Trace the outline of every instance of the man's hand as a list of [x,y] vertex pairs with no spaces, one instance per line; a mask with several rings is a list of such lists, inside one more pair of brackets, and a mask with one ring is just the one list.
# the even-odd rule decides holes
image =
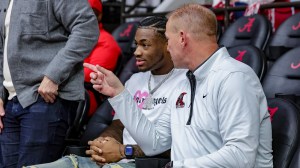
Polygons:
[[[104,137],[99,137],[93,140],[94,141],[90,141],[87,143],[91,146],[92,145],[93,145],[97,147],[95,144],[99,143],[97,142],[104,143],[105,143],[105,141]],[[89,155],[101,155],[99,153],[99,149],[93,148],[96,150],[94,150],[90,147],[90,149],[86,150],[86,154]]]
[[57,95],[58,95],[58,85],[48,78],[49,77],[44,76],[44,78],[41,83],[38,89],[38,93],[42,96],[45,101],[45,102],[50,103],[48,102],[53,103],[54,103],[55,100]]
[[84,63],[84,67],[91,69],[91,70],[95,72],[90,73],[91,81],[92,84],[94,89],[103,94],[108,96],[113,97],[117,95],[123,91],[124,90],[124,86],[123,85],[120,81],[114,74],[114,73],[98,65],[94,65],[86,63]]
[[93,140],[95,141],[89,141],[90,148],[91,149],[87,151],[87,154],[91,154],[92,160],[93,160],[98,163],[96,164],[101,164],[108,163],[117,162],[123,158],[120,152],[120,148],[124,148],[125,147],[113,138],[109,137],[105,137],[103,141]]
[[90,145],[90,149],[88,150],[86,150],[86,154],[91,156],[91,160],[95,162],[99,165],[104,165],[106,163],[105,159],[101,156],[100,152],[100,148],[99,147],[101,143],[105,143],[105,141],[103,137],[100,137],[92,141],[89,141],[88,144]]
[[4,107],[3,103],[4,104],[2,99],[0,99],[0,133],[1,133],[4,127],[2,120],[2,118],[5,114],[5,111],[3,105]]

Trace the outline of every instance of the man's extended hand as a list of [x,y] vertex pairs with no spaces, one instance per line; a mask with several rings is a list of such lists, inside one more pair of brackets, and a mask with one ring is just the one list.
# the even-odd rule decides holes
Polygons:
[[38,89],[38,93],[42,96],[45,101],[45,102],[50,103],[48,102],[53,103],[54,103],[55,100],[57,95],[58,95],[58,85],[48,78],[49,77],[44,76],[44,78],[41,83]]
[[5,114],[5,111],[3,105],[4,107],[3,103],[4,104],[2,99],[0,99],[0,132],[1,134],[2,130],[4,127],[2,120],[2,118]]
[[121,148],[121,149],[125,147],[113,138],[109,137],[105,137],[103,141],[96,140],[92,141],[89,141],[90,148],[91,149],[87,151],[87,154],[91,154],[92,160],[96,162],[98,163],[96,164],[101,164],[108,163],[117,162],[123,158],[120,152],[120,146]]
[[108,96],[113,97],[117,95],[123,91],[124,90],[124,86],[123,85],[120,81],[115,75],[114,73],[98,65],[94,65],[86,63],[84,63],[84,67],[91,69],[91,70],[95,72],[90,73],[91,81],[92,84],[94,89],[103,94]]

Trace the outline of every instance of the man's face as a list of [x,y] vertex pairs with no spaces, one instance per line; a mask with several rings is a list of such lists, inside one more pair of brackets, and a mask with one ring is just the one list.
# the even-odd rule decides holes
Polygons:
[[169,51],[172,58],[173,63],[175,68],[180,68],[180,64],[181,60],[180,55],[180,45],[178,43],[179,37],[177,33],[176,35],[176,31],[175,33],[172,27],[172,24],[169,19],[168,23],[167,21],[166,30],[166,34],[165,32],[168,42],[167,50]]
[[147,71],[152,70],[156,70],[162,67],[164,63],[165,62],[163,62],[165,49],[166,41],[165,41],[155,33],[155,30],[150,28],[138,28],[135,37],[136,49],[134,53],[136,57],[136,64],[140,71],[144,72]]

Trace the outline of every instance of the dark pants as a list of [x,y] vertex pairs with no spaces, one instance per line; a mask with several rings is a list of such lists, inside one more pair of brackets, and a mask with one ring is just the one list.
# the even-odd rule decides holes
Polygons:
[[2,159],[0,161],[1,168],[19,168],[23,166],[44,163],[51,162],[60,158],[64,147],[64,142],[67,130],[72,119],[71,114],[75,115],[76,110],[78,103],[75,101],[69,101],[58,98],[53,104],[47,103],[40,97],[39,97],[37,102],[24,109],[20,104],[16,96],[13,99],[7,102],[5,109],[5,115],[3,118],[4,129],[0,135],[0,139],[1,147],[0,145]]

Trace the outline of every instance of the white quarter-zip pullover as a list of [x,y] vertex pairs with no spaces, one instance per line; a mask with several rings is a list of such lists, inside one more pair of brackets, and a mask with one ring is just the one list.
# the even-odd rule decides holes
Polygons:
[[217,51],[202,65],[194,72],[196,79],[196,91],[190,125],[186,124],[190,115],[191,93],[190,84],[187,79],[181,82],[178,87],[173,93],[172,99],[169,104],[170,111],[166,111],[155,123],[150,122],[138,109],[134,102],[129,92],[125,90],[119,95],[109,100],[124,125],[145,153],[149,155],[154,155],[163,151],[171,146],[171,158],[174,163],[174,167],[203,167],[207,168],[218,167],[246,168],[259,167],[273,167],[271,122],[269,116],[266,99],[261,85],[259,79],[250,67],[231,58],[225,48],[222,48]]

